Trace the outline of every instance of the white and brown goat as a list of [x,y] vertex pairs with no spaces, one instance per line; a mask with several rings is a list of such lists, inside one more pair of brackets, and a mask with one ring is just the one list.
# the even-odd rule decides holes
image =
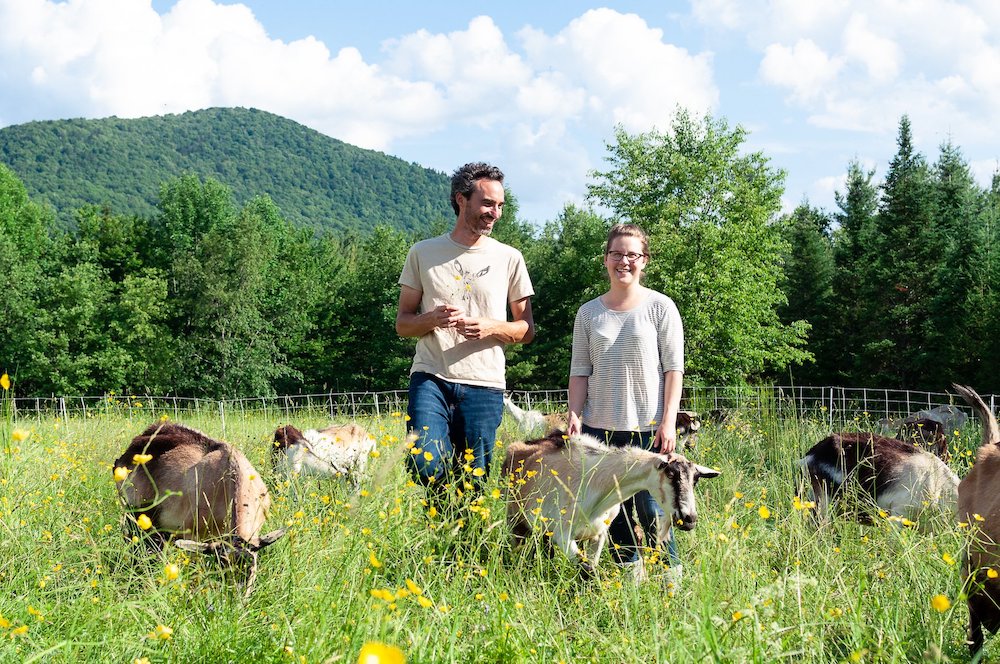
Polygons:
[[340,426],[331,426],[321,430],[309,429],[302,431],[291,425],[284,425],[275,431],[272,451],[275,468],[289,476],[295,475],[327,477],[340,477],[348,480],[356,490],[366,470],[370,454],[376,447],[376,441],[362,426],[353,423]]
[[1000,571],[1000,458],[1000,428],[994,415],[978,394],[970,387],[953,384],[954,389],[959,392],[972,407],[982,422],[983,430],[982,442],[971,470],[958,487],[958,520],[968,525],[972,531],[964,562],[967,579],[966,593],[969,612],[969,646],[973,656],[982,648],[984,641],[983,627],[990,632],[1000,631],[1000,579],[989,577],[989,571]]
[[244,454],[230,444],[210,438],[201,432],[180,424],[168,422],[153,424],[135,438],[113,466],[118,492],[129,514],[130,523],[135,526],[143,514],[148,518],[152,528],[150,542],[159,547],[171,536],[179,535],[185,538],[173,540],[176,546],[188,550],[215,554],[221,561],[248,568],[247,594],[251,591],[257,568],[257,552],[285,535],[283,529],[261,535],[270,504],[268,489],[259,474]]
[[[818,516],[822,521],[827,518],[830,504],[849,490],[855,490],[857,494],[892,516],[916,521],[927,512],[935,510],[953,515],[957,498],[958,477],[939,457],[916,447],[911,443],[870,433],[832,433],[807,451],[800,463],[810,485]],[[870,521],[870,514],[862,510],[858,515],[862,521]]]
[[592,436],[580,435],[569,438],[557,431],[544,438],[511,444],[507,450],[502,470],[508,481],[507,509],[509,522],[516,540],[522,541],[531,533],[533,526],[551,533],[552,542],[572,561],[580,564],[585,573],[593,573],[607,538],[609,525],[620,511],[622,502],[642,490],[648,490],[667,515],[658,525],[657,541],[664,541],[672,524],[684,530],[694,529],[697,520],[694,487],[699,479],[717,477],[719,471],[695,464],[678,454],[661,455],[635,447],[614,447],[603,444]]

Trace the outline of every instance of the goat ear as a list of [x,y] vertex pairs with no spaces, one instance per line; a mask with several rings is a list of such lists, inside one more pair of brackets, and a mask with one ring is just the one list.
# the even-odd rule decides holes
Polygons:
[[254,547],[254,550],[259,550],[275,542],[286,534],[286,529],[282,528],[283,529],[276,530],[261,536],[259,540],[260,542],[258,546]]
[[188,551],[202,553],[209,553],[214,547],[209,543],[199,542],[192,540],[184,539],[180,539],[173,542],[176,547]]
[[699,478],[713,478],[718,476],[722,473],[720,471],[700,465],[696,465],[696,472]]

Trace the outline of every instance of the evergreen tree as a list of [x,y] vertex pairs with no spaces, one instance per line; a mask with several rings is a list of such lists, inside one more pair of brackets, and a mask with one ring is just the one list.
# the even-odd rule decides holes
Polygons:
[[797,382],[807,384],[825,384],[835,379],[836,369],[830,362],[835,347],[840,345],[841,340],[830,336],[829,332],[832,321],[834,261],[829,217],[820,210],[811,207],[805,202],[798,206],[792,214],[784,220],[781,226],[787,247],[783,260],[784,283],[783,288],[788,302],[777,310],[782,322],[789,325],[801,320],[809,323],[811,328],[809,350],[817,360],[792,370]]
[[833,367],[835,372],[832,381],[850,384],[867,384],[868,376],[863,366],[865,357],[862,351],[875,335],[877,324],[874,313],[876,307],[874,295],[869,292],[873,279],[870,273],[876,252],[876,217],[878,206],[878,191],[873,182],[874,170],[865,171],[857,160],[848,164],[845,193],[836,192],[835,197],[839,210],[833,217],[837,227],[833,234],[833,244],[835,269],[833,283],[833,307],[836,312],[825,333],[830,339],[841,341],[829,345],[830,356],[822,362]]
[[914,150],[909,118],[904,115],[900,122],[897,141],[898,151],[891,162],[884,182],[877,220],[876,251],[871,257],[873,281],[869,285],[869,292],[877,307],[874,314],[878,335],[864,347],[864,363],[872,382],[903,388],[941,387],[928,380],[938,359],[926,342],[933,333],[933,304],[935,275],[942,265],[939,250],[941,235],[935,218],[934,189],[930,171],[923,156]]
[[972,376],[968,363],[970,347],[968,325],[974,313],[965,311],[967,295],[972,286],[971,279],[974,268],[971,262],[973,258],[972,243],[980,236],[976,228],[982,221],[981,208],[984,195],[976,184],[959,148],[949,141],[942,145],[938,160],[934,167],[936,221],[939,229],[937,250],[939,255],[938,269],[934,272],[931,299],[932,318],[927,328],[927,348],[938,360],[928,366],[928,384],[946,386],[951,382],[969,383]]

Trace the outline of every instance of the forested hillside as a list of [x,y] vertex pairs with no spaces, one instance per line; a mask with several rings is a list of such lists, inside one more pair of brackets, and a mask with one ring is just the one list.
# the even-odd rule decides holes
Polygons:
[[[507,347],[508,387],[520,390],[566,387],[576,309],[608,288],[603,248],[607,230],[615,219],[634,220],[649,232],[651,257],[644,284],[675,299],[685,327],[685,385],[733,385],[764,382],[944,391],[953,380],[995,393],[1000,380],[1000,175],[987,190],[977,185],[958,147],[946,143],[933,163],[913,149],[908,117],[900,121],[897,152],[879,185],[872,172],[852,162],[834,213],[802,205],[791,215],[780,214],[784,174],[763,153],[746,150],[746,130],[716,119],[679,113],[669,131],[634,134],[618,129],[604,169],[594,173],[588,196],[611,214],[569,206],[541,228],[519,221],[513,191],[493,236],[522,250],[536,292],[531,301],[537,333],[532,344]],[[143,215],[93,204],[75,210],[76,226],[64,230],[12,170],[0,163],[0,372],[10,373],[17,396],[120,393],[221,397],[405,388],[415,343],[394,332],[400,270],[412,243],[455,222],[442,220],[420,232],[378,223],[369,233],[320,232],[300,226],[266,194],[241,200],[233,185],[189,172],[158,182],[155,207]],[[397,193],[414,181],[404,174],[385,185]]]
[[368,233],[379,223],[404,231],[424,231],[451,215],[448,203],[449,183],[446,175],[375,151],[361,149],[329,137],[290,120],[255,109],[215,108],[181,114],[132,119],[67,120],[25,123],[0,129],[0,161],[13,169],[34,201],[54,206],[60,226],[73,226],[75,212],[86,204],[106,206],[118,213],[149,217],[155,213],[162,183],[186,173],[209,176],[226,185],[240,204],[257,195],[267,195],[277,204],[284,218],[298,226]]

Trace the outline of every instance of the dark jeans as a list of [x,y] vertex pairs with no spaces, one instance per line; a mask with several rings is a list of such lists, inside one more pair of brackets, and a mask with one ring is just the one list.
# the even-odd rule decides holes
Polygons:
[[[641,557],[641,549],[645,546],[655,549],[659,548],[659,544],[656,540],[656,523],[658,519],[667,518],[664,512],[648,491],[643,490],[623,502],[620,512],[610,525],[609,532],[612,554],[618,563],[637,562]],[[617,447],[632,445],[651,451],[655,432],[608,431],[583,425],[583,432],[611,445]],[[672,566],[680,563],[672,527],[667,538],[667,563]],[[644,542],[638,542],[635,533],[636,518],[644,536]]]
[[[419,435],[415,445],[421,449],[421,453],[407,455],[407,465],[415,480],[421,484],[439,486],[448,482],[465,463],[465,451],[470,448],[473,457],[469,464],[473,469],[481,468],[488,474],[493,454],[497,430],[501,422],[503,410],[503,391],[499,388],[472,386],[446,381],[427,373],[415,372],[410,378],[407,414],[410,418],[409,429]],[[477,484],[482,485],[485,475],[470,478]]]

